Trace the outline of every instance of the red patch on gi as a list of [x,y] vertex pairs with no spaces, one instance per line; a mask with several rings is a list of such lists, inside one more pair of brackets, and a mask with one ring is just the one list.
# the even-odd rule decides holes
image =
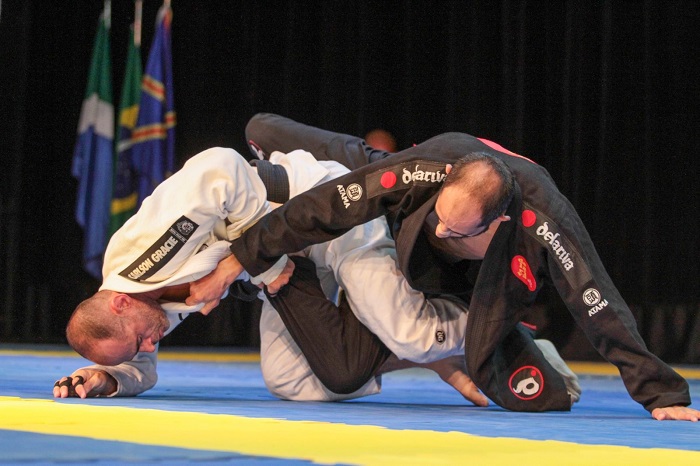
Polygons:
[[520,255],[513,256],[511,263],[511,269],[515,276],[525,284],[530,291],[535,291],[537,286],[536,281],[533,275],[530,267],[528,263],[524,257]]
[[387,172],[383,174],[382,175],[380,179],[380,184],[386,189],[388,189],[392,187],[396,184],[397,179],[396,175],[392,172]]
[[515,371],[511,376],[509,380],[509,386],[512,393],[518,398],[527,401],[535,399],[542,393],[544,386],[544,380],[541,371],[533,366],[523,366]]
[[535,224],[536,220],[536,214],[531,210],[524,210],[521,215],[522,223],[525,227],[530,227]]

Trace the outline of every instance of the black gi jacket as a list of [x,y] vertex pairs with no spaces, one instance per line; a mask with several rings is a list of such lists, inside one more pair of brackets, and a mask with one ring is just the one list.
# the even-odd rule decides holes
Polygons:
[[[546,281],[553,283],[575,320],[601,355],[617,366],[630,395],[649,411],[659,407],[691,404],[687,381],[648,350],[637,330],[633,316],[605,270],[585,228],[571,203],[561,194],[544,168],[491,142],[461,133],[446,133],[393,155],[370,150],[359,138],[312,128],[275,115],[259,115],[255,142],[276,150],[306,149],[319,159],[330,158],[355,168],[351,173],[297,196],[261,220],[232,243],[231,249],[252,276],[266,271],[282,255],[337,237],[357,225],[386,214],[396,242],[399,266],[411,285],[422,292],[461,296],[469,305],[466,351],[467,369],[474,382],[490,399],[504,408],[520,411],[570,410],[570,402],[561,376],[547,362],[520,321]],[[429,246],[422,230],[425,218],[433,209],[448,163],[454,163],[459,157],[474,151],[485,152],[504,160],[516,177],[516,196],[506,211],[512,220],[500,224],[481,263],[464,261],[453,264],[443,262]],[[362,167],[368,156],[378,160]],[[469,278],[476,265],[478,273],[475,280]],[[249,124],[249,133],[256,130]]]

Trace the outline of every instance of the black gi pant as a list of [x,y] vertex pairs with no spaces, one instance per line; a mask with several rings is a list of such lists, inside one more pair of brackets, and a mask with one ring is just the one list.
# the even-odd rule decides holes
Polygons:
[[[372,378],[391,354],[390,350],[366,327],[355,317],[342,293],[338,307],[323,294],[313,261],[302,257],[291,257],[296,267],[289,284],[281,289],[275,297],[267,295],[270,302],[279,314],[290,334],[305,356],[313,372],[329,391],[340,394],[349,394],[359,389]],[[255,155],[262,149],[265,158],[274,150],[289,152],[302,148],[309,151],[319,160],[334,160],[351,169],[367,164],[370,157],[384,157],[386,152],[373,150],[359,138],[343,135],[300,124],[277,116],[259,114],[252,118],[246,128],[246,137]]]
[[315,263],[307,258],[294,256],[289,258],[294,261],[296,267],[288,285],[284,287],[273,297],[266,293],[269,300],[278,313],[292,337],[302,351],[314,373],[327,389],[337,394],[349,394],[359,389],[374,376],[377,370],[391,354],[390,350],[355,317],[343,293],[338,306],[326,298],[316,273]]

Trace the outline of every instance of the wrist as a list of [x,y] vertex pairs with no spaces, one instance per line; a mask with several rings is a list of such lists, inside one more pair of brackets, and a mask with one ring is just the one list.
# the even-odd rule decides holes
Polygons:
[[104,371],[105,377],[105,381],[104,385],[103,396],[109,397],[115,395],[118,390],[118,383],[116,379],[110,374]]
[[234,255],[230,255],[221,261],[220,266],[224,273],[224,279],[227,285],[231,285],[236,279],[243,271],[243,267]]

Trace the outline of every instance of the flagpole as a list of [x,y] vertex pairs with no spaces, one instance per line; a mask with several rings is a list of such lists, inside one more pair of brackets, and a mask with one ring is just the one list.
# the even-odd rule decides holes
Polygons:
[[104,3],[104,16],[106,24],[106,27],[109,29],[111,26],[111,0],[105,0]]
[[143,0],[135,0],[135,8],[134,31],[134,42],[136,46],[141,46],[141,40],[142,10]]

